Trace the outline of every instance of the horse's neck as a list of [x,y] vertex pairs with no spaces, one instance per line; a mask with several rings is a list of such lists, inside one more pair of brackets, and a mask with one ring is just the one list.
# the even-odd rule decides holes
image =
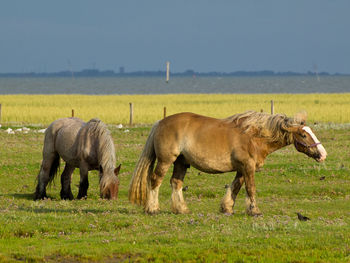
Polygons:
[[269,154],[284,147],[289,145],[291,143],[289,143],[285,141],[281,141],[277,142],[267,142],[268,147],[269,149],[269,153],[267,154]]
[[262,166],[264,163],[265,158],[270,154],[290,144],[285,136],[282,140],[278,141],[271,141],[271,139],[267,138],[260,137],[256,137],[252,140],[255,142],[255,147],[257,155],[257,166]]
[[273,152],[278,150],[290,144],[286,143],[288,142],[272,142],[264,138],[260,138],[258,142],[258,143],[260,146],[260,153],[264,159],[270,154]]

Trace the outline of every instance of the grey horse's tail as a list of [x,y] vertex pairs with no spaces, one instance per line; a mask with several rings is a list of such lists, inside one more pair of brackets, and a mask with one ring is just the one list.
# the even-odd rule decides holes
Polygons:
[[156,155],[154,149],[154,135],[159,122],[156,122],[153,126],[147,140],[143,150],[140,156],[135,169],[130,183],[129,190],[129,199],[131,203],[135,203],[139,205],[145,205],[147,198],[147,192],[148,184],[150,183],[150,179],[153,172],[154,164],[156,159]]
[[51,183],[53,181],[57,174],[59,169],[60,163],[60,156],[57,154],[54,159],[51,166],[49,174],[49,181],[47,182]]

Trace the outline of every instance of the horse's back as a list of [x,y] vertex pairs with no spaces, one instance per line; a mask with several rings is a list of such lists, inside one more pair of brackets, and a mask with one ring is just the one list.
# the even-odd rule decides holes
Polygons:
[[53,121],[50,125],[49,125],[45,132],[45,134],[44,145],[50,143],[50,142],[54,144],[56,143],[55,141],[57,137],[59,131],[63,129],[64,130],[71,126],[72,126],[73,123],[76,127],[77,124],[81,126],[84,122],[81,120],[77,118],[64,118]]
[[221,172],[228,171],[233,169],[231,159],[231,155],[234,145],[239,143],[239,136],[234,136],[239,134],[239,130],[231,123],[226,120],[212,118],[192,113],[180,113],[168,117],[159,122],[155,136],[154,144],[156,155],[162,159],[171,158],[171,156],[183,155],[187,163],[203,171],[210,172]]
[[66,161],[73,158],[76,154],[76,148],[78,144],[77,139],[78,134],[80,130],[85,124],[81,119],[77,118],[63,118],[54,121],[50,124],[45,133],[44,149],[44,153],[56,152]]
[[74,142],[79,131],[85,124],[86,123],[77,118],[63,118],[65,119],[60,119],[55,121],[50,125],[51,127],[51,133],[55,135],[55,141],[57,144],[61,144],[65,141],[69,141]]
[[86,123],[82,121],[82,120],[78,118],[73,117],[71,118],[66,118],[58,119],[51,123],[47,129],[46,132],[47,133],[55,134],[56,133],[61,129],[63,128],[66,129],[68,128],[69,129],[73,127],[76,127],[80,128]]
[[182,142],[185,137],[189,137],[195,135],[197,128],[201,126],[205,117],[200,115],[192,113],[186,112],[184,113],[179,113],[168,117],[160,121],[156,130],[155,135],[156,139],[155,144],[161,140],[161,146],[167,148],[165,147],[169,147],[163,144],[178,144]]
[[209,137],[215,134],[223,135],[223,133],[226,133],[234,128],[235,128],[233,124],[224,119],[218,119],[206,116],[204,116],[188,112],[172,115],[160,121],[157,130],[157,134],[167,137],[171,135],[179,138],[184,135],[189,136],[194,136],[198,138],[198,136],[202,136]]

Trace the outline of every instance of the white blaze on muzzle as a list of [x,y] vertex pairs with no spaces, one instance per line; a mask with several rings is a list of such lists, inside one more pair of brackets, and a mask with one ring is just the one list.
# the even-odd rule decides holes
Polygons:
[[312,132],[311,128],[307,126],[303,127],[303,130],[309,134],[314,141],[315,144],[317,144],[317,148],[320,154],[320,158],[319,161],[321,162],[325,160],[327,155],[327,153],[325,149],[318,139],[317,139],[316,135]]

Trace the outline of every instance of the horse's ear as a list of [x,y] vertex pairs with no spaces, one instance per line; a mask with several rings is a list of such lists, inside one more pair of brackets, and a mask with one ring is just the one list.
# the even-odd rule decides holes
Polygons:
[[114,173],[117,177],[119,173],[121,168],[121,164],[116,168],[114,169]]
[[305,111],[301,111],[297,113],[296,113],[294,117],[294,121],[301,124],[301,125],[305,125],[306,124],[307,116],[307,112]]

